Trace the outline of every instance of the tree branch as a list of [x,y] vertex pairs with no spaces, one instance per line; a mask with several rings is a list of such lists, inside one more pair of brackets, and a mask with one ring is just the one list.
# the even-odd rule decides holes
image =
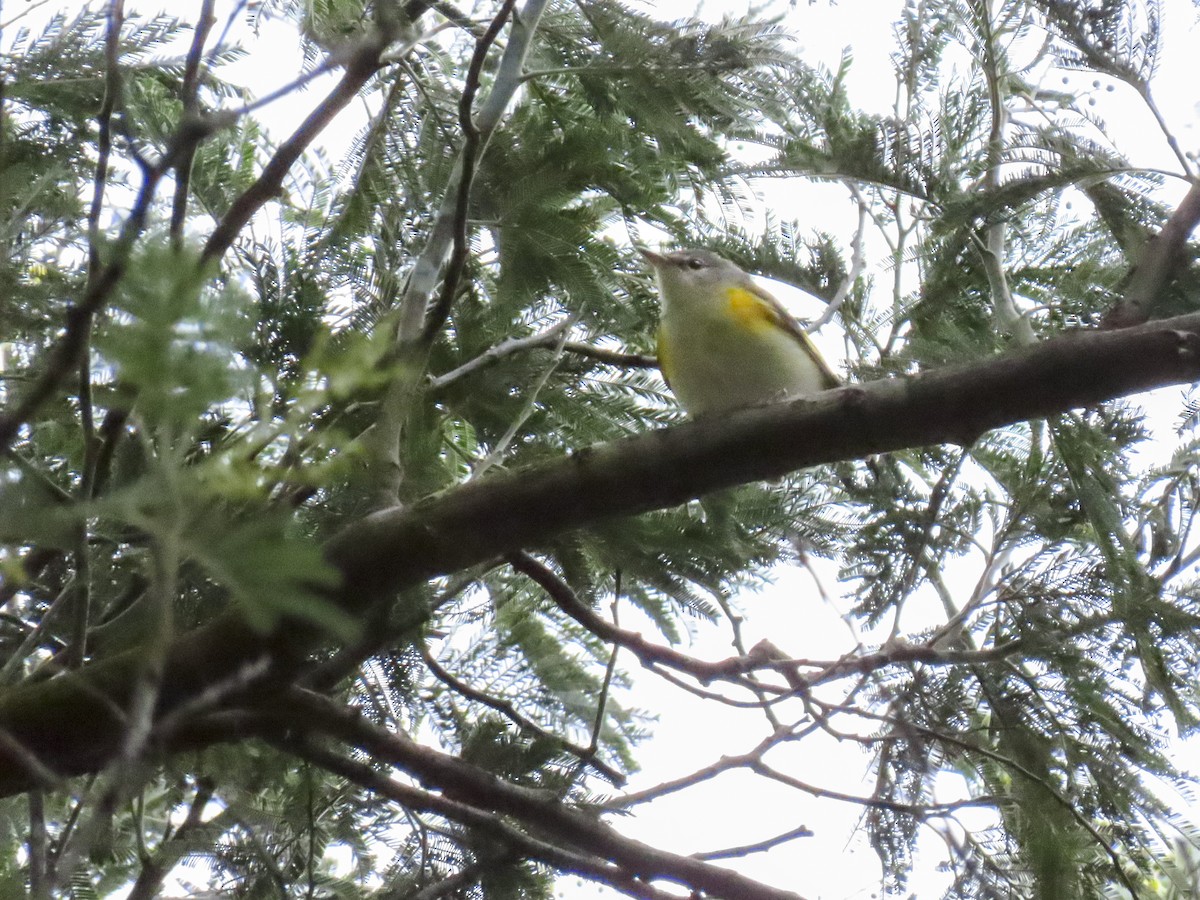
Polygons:
[[[399,501],[404,475],[400,453],[401,434],[420,381],[426,370],[429,347],[447,312],[454,293],[443,290],[442,299],[432,312],[428,308],[444,264],[465,234],[467,205],[475,166],[521,84],[520,77],[538,22],[549,0],[527,0],[520,13],[513,17],[513,26],[490,92],[476,119],[464,118],[467,140],[456,161],[427,240],[410,273],[399,306],[398,321],[395,327],[395,350],[402,363],[385,393],[367,444],[379,505],[387,505]],[[492,42],[484,37],[477,44],[476,57],[485,52]],[[447,286],[461,275],[461,265],[447,272]],[[507,16],[502,15],[493,20],[492,28],[501,28]],[[472,85],[468,84],[462,99],[473,101]]]
[[501,817],[472,805],[403,784],[368,766],[306,740],[278,736],[272,742],[279,748],[311,762],[357,785],[412,809],[435,814],[482,831],[524,856],[614,887],[633,896],[654,900],[681,900],[677,897],[644,884],[635,876],[597,858],[565,849],[547,840],[541,840],[526,834],[503,821]]
[[[109,8],[105,42],[105,89],[100,111],[97,116],[97,159],[93,180],[92,197],[87,216],[88,265],[87,276],[89,286],[102,274],[103,266],[100,249],[99,225],[108,179],[112,146],[112,119],[122,102],[123,82],[120,66],[121,31],[125,19],[124,0],[113,0]],[[89,316],[81,327],[82,335],[78,352],[78,397],[84,462],[79,494],[84,503],[91,499],[97,458],[100,452],[95,426],[91,365],[91,320]],[[88,550],[88,526],[84,523],[77,528],[74,552],[76,567],[76,582],[73,603],[72,625],[67,664],[73,669],[81,665],[86,655],[86,639],[91,613],[91,583]]]
[[622,787],[628,780],[625,775],[597,757],[597,748],[583,747],[544,729],[523,715],[511,702],[493,697],[461,681],[439,664],[432,656],[426,647],[421,647],[423,661],[436,678],[461,695],[499,712],[523,730],[527,730],[555,743],[587,765],[592,767],[611,783]]
[[708,684],[716,680],[730,681],[752,691],[755,686],[745,681],[741,676],[757,667],[774,668],[773,661],[765,658],[759,659],[748,654],[713,663],[700,660],[677,651],[670,647],[650,642],[639,633],[623,629],[601,617],[575,595],[570,586],[548,567],[527,553],[514,553],[505,557],[513,569],[524,574],[538,584],[564,613],[606,642],[628,649],[647,667],[664,665],[690,675],[703,684]]
[[341,80],[280,147],[264,167],[257,180],[237,197],[206,243],[202,255],[204,261],[216,260],[223,255],[256,212],[280,192],[287,173],[308,146],[358,94],[367,81],[379,70],[383,53],[392,40],[392,34],[377,29],[354,47],[345,62],[345,69]]
[[152,900],[160,895],[163,880],[177,862],[192,846],[191,835],[203,825],[202,817],[206,806],[213,795],[213,783],[203,778],[198,781],[195,793],[184,822],[180,826],[178,830],[164,840],[154,855],[143,860],[142,869],[125,900]]
[[[1075,333],[985,361],[825,392],[821,395],[665,428],[580,451],[564,459],[471,482],[409,506],[386,509],[353,522],[326,545],[326,556],[342,575],[342,584],[329,599],[352,615],[432,577],[460,570],[597,522],[671,506],[713,491],[823,463],[910,447],[949,442],[968,443],[986,430],[1200,377],[1200,313],[1121,330]],[[0,699],[0,727],[50,769],[64,774],[98,771],[118,750],[125,723],[115,712],[127,707],[143,654],[133,650],[84,667],[69,676],[14,688]],[[233,611],[176,639],[166,651],[158,714],[180,708],[250,660],[265,660],[268,678],[291,678],[308,665],[307,652],[326,638],[309,626],[288,619],[269,635],[254,631]],[[8,747],[0,746],[0,796],[28,789],[37,781]]]
[[1174,276],[1184,259],[1183,252],[1190,235],[1200,223],[1200,179],[1195,179],[1186,195],[1160,232],[1149,240],[1144,246],[1122,298],[1106,312],[1100,326],[1107,329],[1123,328],[1144,323],[1149,319],[1154,301]]
[[[519,88],[525,59],[541,16],[549,0],[528,0],[517,16],[491,90],[477,117],[470,126],[478,133],[472,160],[466,160],[461,153],[451,174],[445,196],[437,212],[429,238],[411,273],[402,302],[398,336],[401,344],[419,341],[421,335],[431,333],[433,318],[425,314],[444,262],[452,250],[459,221],[458,216],[464,179],[468,187],[473,174],[474,160],[482,155],[491,136]],[[503,17],[498,16],[492,25],[503,24]]]
[[475,49],[469,64],[459,104],[459,120],[464,139],[459,158],[459,177],[455,192],[452,222],[453,233],[450,257],[448,261],[440,295],[425,320],[422,335],[423,343],[430,344],[448,315],[467,261],[469,239],[467,221],[472,187],[479,158],[490,134],[483,134],[475,124],[473,110],[475,99],[479,89],[483,66],[488,54],[504,25],[512,15],[517,0],[503,0],[501,7],[486,30],[476,41]]
[[725,859],[743,857],[756,853],[764,852],[801,837],[812,837],[815,833],[805,826],[800,826],[785,833],[751,844],[728,848],[716,851],[693,854],[695,858],[705,860]]
[[[368,753],[374,760],[396,766],[442,794],[443,809],[418,806],[456,820],[494,829],[501,823],[496,814],[514,817],[539,835],[539,840],[570,844],[611,863],[630,879],[671,881],[712,896],[740,900],[796,900],[796,894],[762,885],[737,873],[659,849],[625,837],[591,815],[567,806],[552,792],[515,785],[450,755],[419,744],[404,734],[387,731],[363,719],[357,711],[310,692],[290,690],[282,702],[254,710],[253,717],[269,733],[281,727],[295,734],[299,721],[306,730],[327,733]],[[396,783],[374,772],[386,784]],[[595,872],[579,872],[594,878]]]
[[658,362],[657,357],[653,355],[621,352],[578,342],[567,341],[563,346],[564,352],[575,354],[596,360],[604,364],[620,368],[658,368]]
[[767,751],[794,738],[791,729],[779,728],[762,740],[752,749],[746,753],[733,755],[722,755],[719,760],[687,775],[638,791],[611,798],[603,805],[606,810],[627,809],[694,786],[713,779],[722,773],[741,768],[748,768],[761,760]]
[[[205,43],[216,21],[214,10],[215,0],[201,0],[200,12],[186,60],[182,89],[182,120],[185,126],[188,122],[199,118],[199,93],[200,69]],[[169,232],[174,246],[181,247],[186,216],[191,170],[199,144],[199,140],[189,146],[181,156],[176,172],[175,185]]]
[[432,393],[441,390],[453,383],[480,370],[494,365],[506,357],[532,349],[545,348],[552,348],[559,343],[562,333],[574,324],[576,318],[572,317],[558,322],[545,331],[519,338],[510,338],[494,345],[484,352],[450,371],[431,379],[428,388]]

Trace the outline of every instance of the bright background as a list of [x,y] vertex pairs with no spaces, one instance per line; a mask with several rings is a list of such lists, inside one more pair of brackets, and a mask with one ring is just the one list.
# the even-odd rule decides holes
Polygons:
[[[611,820],[622,833],[677,852],[691,853],[756,842],[804,825],[814,833],[767,852],[722,863],[763,881],[829,900],[878,896],[880,881],[879,864],[858,827],[862,806],[808,798],[745,772],[731,772]],[[897,0],[859,0],[840,4],[703,2],[665,0],[641,5],[661,17],[742,15],[752,7],[761,18],[781,16],[807,62],[836,70],[846,52],[853,58],[847,81],[851,104],[870,112],[888,115],[894,94],[892,23],[903,5]],[[631,654],[619,658],[633,676],[632,687],[617,694],[621,703],[657,713],[655,735],[640,750],[641,769],[627,789],[638,791],[710,766],[724,755],[747,753],[770,732],[760,712],[734,709],[697,698],[640,669]],[[818,560],[811,569],[789,568],[775,572],[773,584],[759,592],[738,597],[746,647],[766,637],[794,657],[832,659],[881,639],[860,633],[842,617],[849,604],[842,599],[835,566]],[[1195,51],[1200,42],[1189,0],[1166,0],[1164,52],[1156,84],[1162,113],[1184,148],[1200,148],[1200,105],[1197,101]],[[1046,83],[1089,91],[1114,143],[1138,165],[1175,170],[1175,160],[1145,106],[1125,86],[1077,82],[1083,76],[1048,70],[1041,74]],[[768,216],[836,234],[848,247],[857,225],[857,207],[842,185],[771,181],[770,205],[764,203],[739,225],[761,229]],[[820,787],[855,795],[871,794],[870,759],[856,746],[817,732],[798,743],[774,750],[766,759]],[[286,24],[269,21],[258,34],[244,18],[232,34],[252,52],[224,74],[261,96],[289,82],[300,70],[300,56]],[[334,80],[331,74],[255,113],[277,138],[288,134]],[[935,868],[947,849],[938,834],[926,829],[911,887],[915,897],[938,897],[950,879]],[[735,654],[728,626],[691,621],[688,653],[711,661]],[[10,2],[0,15],[7,45],[12,21],[36,29],[56,10],[80,9],[84,2]],[[330,161],[338,160],[370,113],[362,103],[352,105],[319,142]],[[164,11],[191,20],[199,3],[168,0],[128,0],[141,13]],[[803,318],[816,318],[822,308],[814,299],[780,284],[771,288]],[[558,891],[562,898],[613,897],[616,892],[564,878]],[[909,629],[940,621],[940,606],[912,607],[903,623]],[[1185,770],[1200,771],[1200,747],[1194,742],[1176,742],[1176,756]],[[868,234],[866,275],[884,276],[885,252]],[[817,342],[835,364],[843,353],[835,325],[816,335]],[[1164,429],[1178,408],[1180,389],[1160,391]],[[963,796],[962,783],[948,776],[939,783],[940,801]],[[652,628],[628,608],[622,610],[622,624],[654,637]],[[797,721],[804,713],[794,702],[778,709],[783,722]],[[203,873],[191,868],[175,891],[187,897],[187,879],[203,884]],[[973,576],[966,562],[959,581],[965,594],[972,588]],[[222,23],[236,4],[223,0],[216,7]],[[1182,185],[1170,181],[1164,190],[1168,199],[1182,194]],[[989,813],[962,814],[986,824]],[[1149,395],[1142,400],[1152,409],[1158,401]]]

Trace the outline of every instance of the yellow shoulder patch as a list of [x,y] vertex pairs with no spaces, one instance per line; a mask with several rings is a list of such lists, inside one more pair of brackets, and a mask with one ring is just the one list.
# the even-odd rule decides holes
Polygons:
[[726,290],[729,312],[733,318],[746,328],[752,328],[764,326],[778,327],[778,315],[774,309],[758,295],[743,287],[731,287]]
[[728,307],[731,317],[748,329],[770,328],[782,330],[794,339],[813,362],[819,371],[825,388],[840,387],[840,380],[829,367],[807,333],[779,302],[764,291],[738,286],[726,288]]

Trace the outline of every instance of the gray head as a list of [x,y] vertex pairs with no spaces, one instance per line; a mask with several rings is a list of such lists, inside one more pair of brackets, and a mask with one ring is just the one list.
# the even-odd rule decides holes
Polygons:
[[669,303],[686,302],[688,296],[711,296],[714,288],[736,286],[750,279],[736,264],[708,250],[700,249],[688,249],[662,254],[639,248],[641,254],[655,270],[664,300]]

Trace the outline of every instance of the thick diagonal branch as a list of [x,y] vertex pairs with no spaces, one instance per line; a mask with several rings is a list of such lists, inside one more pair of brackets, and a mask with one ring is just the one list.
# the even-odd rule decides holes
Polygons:
[[[499,473],[444,492],[412,506],[382,510],[352,523],[328,543],[325,554],[342,575],[342,585],[329,599],[353,616],[429,578],[461,570],[601,521],[676,505],[713,491],[823,463],[928,444],[969,443],[985,431],[1165,385],[1200,380],[1200,313],[1126,329],[1073,334],[996,358],[916,376],[839,389],[811,399],[751,409],[714,420],[689,423],[582,450],[566,458],[513,473]],[[15,688],[0,700],[0,746],[0,795],[23,791],[38,783],[40,774],[12,746],[22,747],[44,769],[64,775],[99,770],[118,750],[142,654],[130,652],[41,683]],[[268,678],[292,678],[309,665],[308,654],[323,637],[291,621],[269,634],[255,632],[233,611],[177,639],[166,651],[159,713],[181,708],[252,660],[264,661]],[[246,690],[271,691],[274,680]]]
[[442,808],[434,810],[456,820],[498,827],[500,820],[491,816],[494,812],[518,820],[534,839],[562,848],[577,848],[641,880],[668,880],[716,898],[735,900],[799,900],[796,893],[769,887],[729,870],[667,851],[624,837],[598,818],[565,805],[554,792],[516,785],[451,755],[423,746],[405,735],[384,730],[364,719],[359,713],[313,693],[291,689],[284,700],[256,711],[247,727],[294,734],[299,722],[307,733],[326,733],[365,751],[375,760],[396,766],[442,794]]

